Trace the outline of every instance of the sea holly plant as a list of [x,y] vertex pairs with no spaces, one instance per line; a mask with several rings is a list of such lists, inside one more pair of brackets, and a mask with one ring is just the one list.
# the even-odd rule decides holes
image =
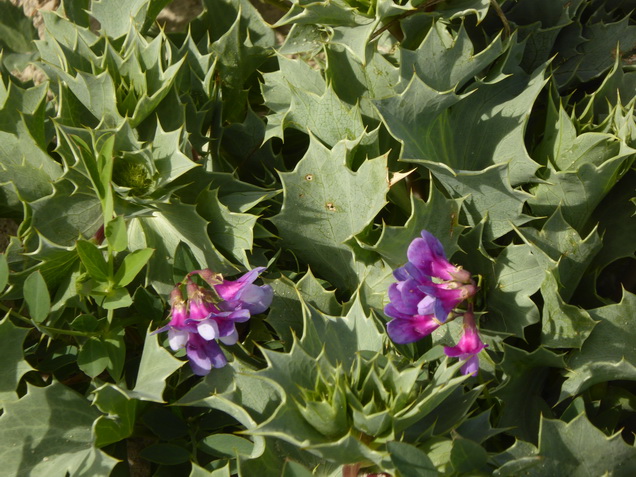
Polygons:
[[636,223],[634,13],[631,3],[608,0],[287,1],[201,0],[183,25],[171,24],[165,9],[184,10],[180,0],[61,0],[53,10],[25,15],[20,2],[0,2],[0,409],[0,460],[7,475],[355,476],[360,475],[632,475],[636,472],[635,434],[636,358],[634,347]]

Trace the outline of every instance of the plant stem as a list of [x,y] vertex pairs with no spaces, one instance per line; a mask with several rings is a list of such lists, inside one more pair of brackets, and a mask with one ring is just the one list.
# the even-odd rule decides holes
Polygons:
[[98,333],[76,331],[72,330],[67,330],[55,328],[50,327],[34,323],[32,320],[20,314],[4,304],[0,303],[0,310],[7,312],[12,316],[27,324],[28,324],[40,331],[53,334],[58,334],[72,336],[77,336],[86,337],[96,335]]

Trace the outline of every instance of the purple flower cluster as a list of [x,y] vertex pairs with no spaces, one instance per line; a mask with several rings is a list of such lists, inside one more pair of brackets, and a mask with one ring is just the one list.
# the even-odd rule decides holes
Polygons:
[[[238,340],[237,323],[248,321],[252,315],[264,312],[272,302],[273,292],[269,285],[259,286],[252,284],[265,268],[260,267],[252,270],[235,281],[225,280],[220,274],[216,274],[208,269],[190,272],[186,278],[187,302],[183,297],[180,284],[175,287],[171,293],[171,319],[169,323],[153,333],[168,331],[169,346],[175,351],[185,347],[191,368],[195,374],[202,376],[207,375],[213,367],[218,368],[228,363],[216,339],[227,345],[235,344]],[[191,279],[193,275],[198,275],[208,284],[209,288],[199,286]]]
[[[390,286],[388,292],[390,303],[385,306],[384,313],[393,319],[387,324],[387,331],[391,339],[396,343],[401,344],[414,342],[430,334],[445,323],[451,314],[458,316],[453,310],[464,301],[472,299],[478,289],[468,271],[450,263],[447,259],[441,242],[429,232],[423,230],[420,236],[412,241],[407,252],[408,263],[394,271],[394,276],[398,281]],[[476,355],[484,346],[479,338],[472,312],[464,313],[464,333],[457,346],[445,348],[446,355],[468,360],[461,370],[466,374],[476,374],[478,366]],[[472,309],[471,303],[468,310]]]

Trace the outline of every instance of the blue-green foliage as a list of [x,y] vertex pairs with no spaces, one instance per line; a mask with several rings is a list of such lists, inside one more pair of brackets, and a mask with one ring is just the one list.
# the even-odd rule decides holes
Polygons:
[[[202,11],[183,32],[169,33],[154,22],[167,0],[63,0],[57,12],[43,12],[45,34],[41,40],[19,8],[0,1],[0,217],[14,219],[20,228],[0,257],[0,345],[0,457],[5,475],[128,475],[136,468],[162,475],[267,476],[352,475],[384,471],[394,475],[633,475],[636,470],[634,440],[636,400],[635,189],[636,126],[633,111],[636,92],[634,2],[611,0],[348,0],[275,2],[281,9],[279,22],[268,24],[249,0],[203,0]],[[462,376],[442,351],[462,332],[453,322],[418,343],[395,346],[386,335],[383,311],[393,270],[405,263],[407,246],[424,228],[440,239],[450,259],[480,277],[475,309],[486,350],[481,352],[479,377]],[[240,344],[223,347],[230,363],[201,379],[165,348],[164,337],[148,334],[166,322],[170,289],[188,272],[205,267],[229,277],[258,266],[269,267],[262,276],[275,292],[270,310],[239,326]],[[32,61],[47,78],[37,84],[16,74]]]

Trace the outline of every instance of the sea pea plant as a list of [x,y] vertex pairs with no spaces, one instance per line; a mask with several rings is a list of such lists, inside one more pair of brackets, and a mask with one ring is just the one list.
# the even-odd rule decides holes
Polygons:
[[[0,1],[0,215],[20,225],[0,257],[0,459],[3,476],[229,476],[636,475],[636,341],[635,45],[633,0],[294,0],[279,2],[280,20],[270,25],[248,0],[202,0],[202,12],[181,32],[169,33],[154,20],[169,0],[61,0],[58,10],[42,13],[45,28],[41,38],[18,7]],[[29,64],[39,72],[32,81],[23,72]]]

